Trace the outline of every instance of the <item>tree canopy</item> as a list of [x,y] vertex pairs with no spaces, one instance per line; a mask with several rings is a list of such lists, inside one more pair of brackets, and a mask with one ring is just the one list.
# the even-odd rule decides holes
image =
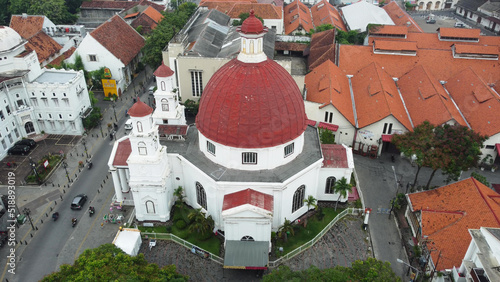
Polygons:
[[68,7],[75,13],[81,4],[82,0],[14,0],[10,0],[9,10],[11,14],[19,14],[26,13],[30,15],[44,15],[51,20],[55,24],[71,24],[75,22],[77,18],[75,14],[70,13]]
[[162,51],[173,37],[178,32],[182,29],[196,9],[196,4],[189,2],[181,4],[174,12],[165,13],[164,17],[146,39],[145,45],[142,50],[143,55],[143,62],[149,65],[153,68],[155,68],[161,64],[162,58]]
[[74,265],[61,265],[59,272],[55,272],[43,278],[42,281],[187,281],[188,277],[177,273],[175,265],[171,265],[160,268],[155,264],[146,262],[143,254],[133,257],[126,254],[120,249],[112,244],[105,244],[97,248],[85,250],[74,263]]
[[317,26],[316,29],[310,29],[309,34],[312,35],[312,34],[328,30],[334,29],[334,26],[330,24],[322,24],[324,25]]
[[380,261],[374,258],[369,258],[365,261],[357,260],[352,265],[352,267],[347,267],[337,266],[333,268],[323,269],[318,269],[315,265],[303,271],[293,271],[287,266],[283,265],[263,277],[263,282],[288,281],[328,281],[339,282],[356,281],[375,282],[396,281],[400,282],[402,280],[391,270],[390,263]]

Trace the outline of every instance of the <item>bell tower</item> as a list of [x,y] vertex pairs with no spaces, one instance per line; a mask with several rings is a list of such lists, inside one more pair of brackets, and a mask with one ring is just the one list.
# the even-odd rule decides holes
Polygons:
[[154,97],[156,105],[156,108],[153,114],[153,119],[155,124],[185,125],[186,125],[184,106],[179,103],[179,95],[178,90],[175,86],[175,76],[172,70],[162,62],[162,63],[154,73],[157,81],[157,89],[154,93]]

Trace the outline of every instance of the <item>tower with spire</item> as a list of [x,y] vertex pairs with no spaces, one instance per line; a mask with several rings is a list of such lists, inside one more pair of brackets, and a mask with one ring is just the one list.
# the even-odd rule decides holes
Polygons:
[[157,83],[157,89],[154,94],[156,108],[153,114],[153,119],[155,124],[186,125],[184,106],[179,103],[178,89],[175,88],[174,73],[171,69],[163,63],[161,64],[154,73]]

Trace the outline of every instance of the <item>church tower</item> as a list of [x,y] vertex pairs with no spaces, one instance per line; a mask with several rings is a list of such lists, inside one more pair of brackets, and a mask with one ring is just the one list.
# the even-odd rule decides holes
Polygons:
[[171,187],[170,170],[167,155],[167,148],[159,143],[158,125],[154,124],[152,116],[153,109],[138,99],[138,101],[128,110],[132,123],[133,128],[129,135],[131,152],[127,160],[130,173],[129,185],[133,195],[134,203],[136,210],[136,216],[138,220],[156,220],[164,222],[169,219],[169,211],[172,204],[173,193]]
[[162,62],[162,63],[154,73],[157,81],[157,89],[154,94],[155,104],[156,102],[156,108],[153,115],[154,124],[186,125],[184,106],[179,103],[178,89],[174,87],[175,83],[175,79],[174,72]]

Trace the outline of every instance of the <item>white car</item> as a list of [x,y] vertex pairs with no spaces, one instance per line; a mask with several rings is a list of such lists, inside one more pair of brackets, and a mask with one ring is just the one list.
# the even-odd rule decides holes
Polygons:
[[151,86],[151,88],[150,86],[148,92],[149,94],[150,95],[154,95],[154,92],[155,86]]
[[128,119],[125,124],[124,126],[125,130],[131,130],[133,126],[132,125],[132,120],[130,119]]

